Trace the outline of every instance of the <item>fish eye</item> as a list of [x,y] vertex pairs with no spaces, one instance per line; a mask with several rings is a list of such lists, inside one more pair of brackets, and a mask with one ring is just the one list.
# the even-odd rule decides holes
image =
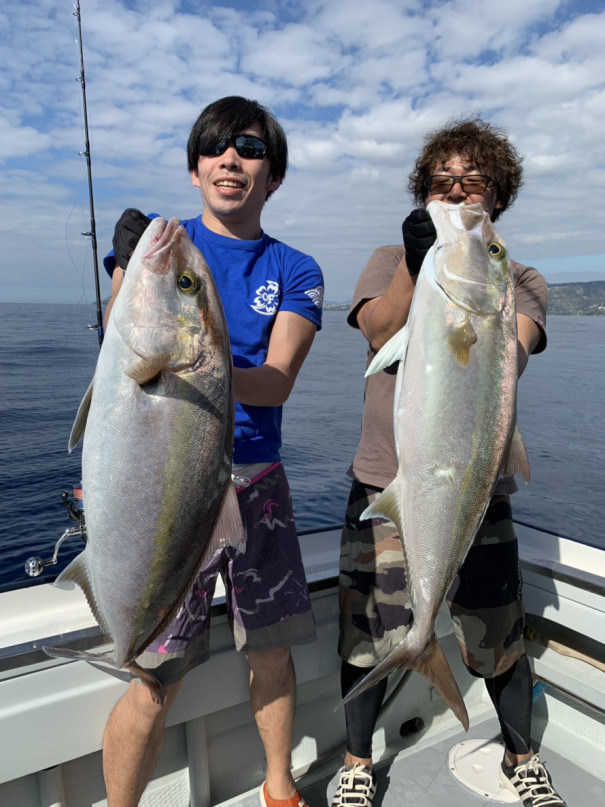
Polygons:
[[179,290],[185,294],[190,295],[197,293],[199,286],[199,282],[197,278],[193,273],[185,272],[178,277],[177,284]]
[[487,247],[489,254],[493,257],[498,259],[505,257],[505,250],[501,245],[496,242],[492,242]]

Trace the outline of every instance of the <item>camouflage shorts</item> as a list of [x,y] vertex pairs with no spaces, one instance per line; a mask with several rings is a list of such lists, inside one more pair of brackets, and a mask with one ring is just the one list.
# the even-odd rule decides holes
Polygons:
[[215,556],[198,578],[186,600],[165,632],[155,640],[136,661],[151,671],[166,685],[180,680],[187,672],[208,659],[211,604],[218,574],[224,579],[226,594],[226,608],[237,649],[242,652],[258,652],[312,642],[316,637],[314,619],[294,520],[289,487],[282,464],[276,462],[236,491],[247,535],[246,550],[242,553],[229,546]]
[[[361,513],[380,494],[381,490],[353,481],[341,541],[339,594],[340,602],[340,629],[339,652],[342,659],[360,667],[374,667],[404,638],[412,618],[407,599],[402,545],[392,523],[381,519],[359,521]],[[510,504],[506,498],[491,503],[468,554],[447,595],[447,600],[464,662],[471,672],[482,677],[490,678],[505,672],[524,652],[523,634],[524,616],[521,594],[522,582]]]

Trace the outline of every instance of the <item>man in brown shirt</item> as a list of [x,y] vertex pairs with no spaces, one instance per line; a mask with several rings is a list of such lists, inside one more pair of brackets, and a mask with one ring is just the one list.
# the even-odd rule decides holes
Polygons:
[[[473,675],[483,677],[500,721],[505,748],[500,774],[504,785],[521,798],[526,807],[565,807],[540,759],[531,749],[532,676],[523,641],[523,613],[517,543],[513,527],[509,495],[518,489],[513,476],[500,479],[474,542],[447,597],[464,662]],[[513,203],[522,181],[521,159],[504,132],[479,119],[456,121],[429,135],[409,179],[409,189],[418,207],[403,221],[403,244],[376,249],[359,279],[348,316],[349,325],[360,329],[368,341],[368,364],[383,345],[406,324],[416,281],[424,257],[437,236],[426,206],[435,199],[449,204],[481,204],[494,222]],[[365,388],[361,439],[349,472],[353,479],[342,537],[340,567],[340,628],[339,651],[342,661],[341,685],[343,697],[403,639],[413,618],[406,597],[403,553],[400,539],[391,523],[380,519],[360,520],[361,514],[398,473],[393,422],[393,405],[396,375],[395,367],[368,376]],[[384,679],[346,704],[347,751],[332,807],[371,807],[377,780],[372,767],[371,740],[388,681]],[[545,324],[547,299],[546,282],[536,269],[512,262],[517,316],[519,376],[525,370],[529,356],[546,348]],[[485,626],[485,631],[476,631],[479,622]]]

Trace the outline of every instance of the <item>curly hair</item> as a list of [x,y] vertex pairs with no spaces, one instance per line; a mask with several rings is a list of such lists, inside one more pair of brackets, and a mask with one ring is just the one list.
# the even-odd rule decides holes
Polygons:
[[435,171],[439,164],[455,155],[463,156],[496,181],[496,199],[502,207],[493,211],[492,217],[494,221],[513,203],[523,182],[522,158],[509,140],[505,131],[478,118],[474,119],[459,119],[451,121],[443,128],[430,132],[425,136],[423,148],[408,179],[408,189],[417,205],[424,205],[427,194],[426,181]]

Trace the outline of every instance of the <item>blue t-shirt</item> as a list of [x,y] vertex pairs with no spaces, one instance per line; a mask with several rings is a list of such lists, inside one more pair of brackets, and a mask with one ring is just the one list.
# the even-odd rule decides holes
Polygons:
[[[263,233],[261,240],[245,241],[219,235],[207,229],[199,217],[181,222],[193,242],[202,253],[211,270],[225,312],[234,366],[249,367],[262,365],[265,361],[273,322],[279,310],[293,312],[311,321],[320,329],[323,298],[323,279],[321,270],[314,259]],[[234,463],[274,462],[280,459],[282,407],[254,407],[235,402],[235,418]],[[116,263],[112,252],[103,259],[106,270],[111,276]]]

